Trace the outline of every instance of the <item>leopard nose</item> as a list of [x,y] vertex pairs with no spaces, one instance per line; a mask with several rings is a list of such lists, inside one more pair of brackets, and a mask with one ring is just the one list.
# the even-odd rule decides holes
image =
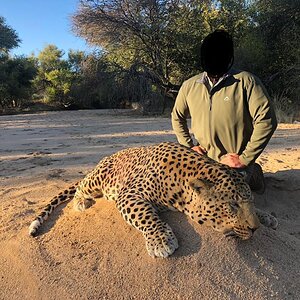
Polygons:
[[248,228],[253,234],[257,229],[258,228],[253,228],[248,226]]

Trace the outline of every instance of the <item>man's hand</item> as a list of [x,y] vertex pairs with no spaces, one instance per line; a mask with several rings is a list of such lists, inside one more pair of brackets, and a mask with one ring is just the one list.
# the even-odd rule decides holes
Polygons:
[[207,154],[207,150],[203,147],[199,145],[197,146],[195,146],[191,148],[193,150],[201,155],[203,155]]
[[234,153],[229,153],[223,156],[222,156],[220,161],[221,163],[230,166],[228,167],[237,168],[245,168],[246,166],[241,162],[238,154]]

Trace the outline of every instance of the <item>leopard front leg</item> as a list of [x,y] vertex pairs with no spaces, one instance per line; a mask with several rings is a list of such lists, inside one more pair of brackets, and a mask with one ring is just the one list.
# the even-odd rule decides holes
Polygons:
[[258,218],[261,224],[265,225],[263,226],[269,227],[273,229],[276,229],[278,226],[278,221],[276,217],[271,214],[270,214],[266,212],[256,208],[255,210]]
[[128,223],[143,233],[143,235],[146,241],[146,246],[148,253],[151,257],[161,257],[165,258],[174,253],[174,252],[178,247],[178,241],[171,228],[167,223],[161,220],[152,204],[136,196],[134,197],[128,193],[121,193],[116,202],[117,207],[125,220]]

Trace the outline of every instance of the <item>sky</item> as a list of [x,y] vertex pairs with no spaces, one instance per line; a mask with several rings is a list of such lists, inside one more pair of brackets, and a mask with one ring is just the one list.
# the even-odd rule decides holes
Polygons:
[[88,51],[90,49],[83,39],[75,36],[71,30],[71,16],[76,10],[78,6],[79,0],[0,0],[0,15],[4,17],[7,24],[15,30],[22,41],[19,47],[13,50],[11,54],[22,55],[29,55],[33,52],[36,56],[47,44],[55,44],[59,49],[63,49],[67,53],[69,49],[78,50],[83,50]]

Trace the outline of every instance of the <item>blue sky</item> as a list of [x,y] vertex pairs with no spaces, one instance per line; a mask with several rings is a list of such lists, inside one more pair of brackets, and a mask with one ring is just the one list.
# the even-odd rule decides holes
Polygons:
[[84,40],[75,36],[71,31],[71,23],[70,16],[76,11],[79,1],[80,0],[0,0],[0,15],[6,19],[6,23],[16,30],[22,42],[19,47],[13,50],[12,53],[18,55],[22,54],[29,55],[33,52],[37,55],[47,44],[54,44],[66,52],[70,49],[79,50],[87,50],[89,49]]

